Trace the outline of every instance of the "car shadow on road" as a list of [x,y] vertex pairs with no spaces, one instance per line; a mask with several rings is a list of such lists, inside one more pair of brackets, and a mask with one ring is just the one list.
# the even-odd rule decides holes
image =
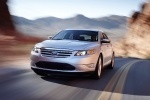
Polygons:
[[46,77],[41,77],[42,79],[46,81],[60,84],[74,87],[83,88],[87,89],[98,90],[102,91],[105,87],[108,82],[113,74],[114,74],[114,71],[113,71],[109,69],[103,69],[101,76],[101,78],[97,80],[98,79],[95,79],[90,76],[67,76],[53,75]]
[[[67,76],[57,76],[41,77],[41,78],[46,81],[60,84],[69,86],[81,88],[95,90],[101,91],[114,92],[114,89],[113,90],[114,86],[112,89],[107,89],[106,87],[108,84],[111,85],[110,81],[117,71],[125,64],[131,60],[129,59],[122,59],[118,58],[114,60],[116,61],[115,66],[113,70],[109,69],[106,68],[102,70],[102,73],[100,79],[96,80],[97,79],[92,79],[91,77],[87,76],[73,76],[75,77]],[[117,93],[122,93],[119,91],[115,91]]]

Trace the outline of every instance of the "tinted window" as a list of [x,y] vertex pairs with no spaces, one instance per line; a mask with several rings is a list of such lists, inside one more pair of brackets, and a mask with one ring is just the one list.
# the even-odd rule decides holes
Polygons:
[[65,30],[63,31],[62,31],[53,37],[53,40],[61,40],[65,39],[70,40],[74,40],[87,41],[94,42],[98,41],[98,32],[94,31],[90,31],[78,30]]
[[107,35],[103,33],[103,37],[104,39],[108,39]]
[[100,34],[101,41],[104,37],[102,33],[101,34],[101,36]]

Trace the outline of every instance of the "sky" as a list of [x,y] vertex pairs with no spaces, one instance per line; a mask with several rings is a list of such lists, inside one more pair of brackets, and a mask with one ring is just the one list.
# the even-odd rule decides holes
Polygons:
[[51,16],[61,18],[67,18],[72,17],[78,14],[82,14],[90,18],[97,18],[112,15],[119,15],[126,16],[130,17],[133,12],[133,11],[137,11],[140,10],[139,7],[142,3],[148,1],[146,0],[9,0],[8,4],[10,13],[13,15],[14,15],[30,19],[35,19],[43,17],[47,17]]

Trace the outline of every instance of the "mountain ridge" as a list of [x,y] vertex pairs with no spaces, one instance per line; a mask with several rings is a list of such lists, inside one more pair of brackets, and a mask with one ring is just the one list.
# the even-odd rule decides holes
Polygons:
[[39,18],[34,20],[30,20],[25,18],[12,15],[12,18],[16,27],[17,30],[27,35],[33,35],[37,37],[41,37],[39,36],[45,37],[51,35],[53,35],[57,33],[63,29],[99,29],[105,31],[109,33],[124,34],[126,31],[127,24],[127,20],[128,18],[124,16],[114,15],[104,17],[96,18],[90,18],[85,16],[81,14],[79,14],[77,15],[69,18],[61,19],[63,18],[52,17],[54,16]]

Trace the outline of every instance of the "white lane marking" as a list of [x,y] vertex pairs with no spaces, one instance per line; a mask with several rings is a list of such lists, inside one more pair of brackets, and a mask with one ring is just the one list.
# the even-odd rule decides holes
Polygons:
[[[104,91],[115,91],[113,92],[117,91],[120,91],[121,94],[124,85],[125,79],[126,81],[126,77],[127,75],[129,70],[134,63],[139,62],[139,60],[135,60],[137,61],[132,61],[122,66],[115,74],[114,76],[113,74],[113,76],[105,88]],[[102,92],[98,98],[98,100],[107,100],[112,98],[112,100],[121,100],[122,95],[121,97],[121,95],[115,96],[117,95],[112,95],[112,93],[106,92]]]

